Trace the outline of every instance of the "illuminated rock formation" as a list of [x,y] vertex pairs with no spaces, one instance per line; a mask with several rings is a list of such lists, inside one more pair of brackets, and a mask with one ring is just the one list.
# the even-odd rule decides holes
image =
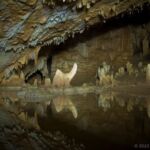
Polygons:
[[146,70],[146,79],[149,84],[150,82],[150,64],[148,64]]
[[56,87],[66,87],[70,86],[70,83],[73,78],[75,75],[77,71],[77,65],[75,62],[74,64],[71,71],[68,73],[64,73],[60,70],[58,68],[53,79],[53,81],[52,85]]
[[97,72],[98,76],[98,83],[97,81],[98,85],[111,85],[112,83],[112,86],[114,81],[113,74],[111,74],[110,69],[110,65],[108,65],[104,62],[103,62],[101,67],[98,68],[98,74]]
[[45,83],[43,84],[47,87],[50,87],[51,86],[51,82],[50,78],[45,78]]
[[[22,71],[24,66],[29,64],[29,59],[34,61],[37,65],[39,59],[37,56],[39,50],[43,47],[49,45],[59,45],[64,42],[70,37],[74,38],[78,33],[81,34],[90,27],[99,24],[99,28],[112,18],[116,18],[121,19],[125,16],[132,16],[140,13],[146,8],[148,8],[150,3],[149,0],[145,0],[141,1],[137,0],[132,1],[130,0],[120,0],[122,1],[114,0],[110,1],[104,0],[80,0],[76,1],[72,0],[38,0],[26,1],[18,0],[20,1],[8,0],[10,1],[1,0],[0,3],[1,8],[0,9],[1,16],[0,21],[0,29],[1,27],[0,36],[0,81],[4,79],[4,80],[10,77],[15,68],[18,72]],[[146,38],[146,42],[142,43],[148,43]],[[143,49],[147,49],[147,45],[146,47]],[[110,57],[113,59],[113,56]]]

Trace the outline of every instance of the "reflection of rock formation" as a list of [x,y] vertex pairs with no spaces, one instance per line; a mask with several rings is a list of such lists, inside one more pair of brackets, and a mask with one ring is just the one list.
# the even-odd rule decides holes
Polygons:
[[14,114],[10,112],[7,109],[0,107],[0,144],[1,148],[0,149],[7,150],[53,150],[60,150],[58,149],[67,150],[79,150],[83,149],[83,146],[77,145],[75,141],[69,139],[60,132],[58,133],[47,133],[42,130],[36,130],[38,129],[34,128],[35,126],[30,125],[21,120]]
[[98,107],[102,107],[104,111],[108,111],[106,110],[110,109],[111,105],[111,101],[113,100],[113,96],[111,94],[107,93],[105,94],[101,94],[98,99]]
[[18,115],[18,119],[19,118],[24,121],[38,129],[40,129],[40,125],[39,127],[37,112],[36,114],[35,112],[33,116],[30,116],[28,113],[24,112],[22,112]]
[[2,97],[0,100],[2,104],[2,106],[9,110],[9,111],[14,113],[17,114],[18,114],[22,111],[20,107],[18,106],[19,104],[17,101],[7,96],[8,97]]
[[[109,108],[110,110],[112,105],[113,107],[115,103],[116,106],[116,104],[120,106],[118,107],[123,107],[128,112],[132,112],[136,106],[140,106],[139,107],[138,109],[140,110],[142,109],[143,111],[144,106],[140,103],[144,103],[144,101],[149,97],[145,96],[144,98],[142,97],[133,96],[127,95],[122,94],[124,93],[119,93],[111,92],[107,91],[109,92],[100,93],[98,100],[98,107],[104,108],[103,109],[104,112],[106,112]],[[149,118],[150,116],[150,101],[146,101],[146,107]]]
[[71,111],[72,114],[75,119],[76,117],[77,119],[78,115],[77,109],[73,103],[68,97],[63,96],[60,96],[56,97],[53,101],[54,107],[55,105],[56,112],[60,112],[64,109],[66,109],[70,111]]
[[2,106],[9,110],[11,112],[17,115],[18,117],[19,118],[24,121],[30,124],[39,129],[38,117],[42,117],[46,116],[47,106],[50,105],[50,101],[41,102],[41,103],[32,102],[24,103],[20,101],[17,102],[8,97],[3,97],[5,98],[1,99],[2,103]]
[[130,112],[133,110],[133,106],[135,105],[134,102],[135,104],[134,99],[129,99],[127,105],[127,111]]
[[150,99],[148,99],[146,105],[147,103],[146,107],[147,105],[147,114],[150,119]]
[[38,128],[40,128],[39,125],[38,121],[38,117],[42,117],[46,116],[46,113],[48,105],[50,105],[50,101],[45,101],[47,102],[35,103],[28,103],[24,106],[22,114],[23,113],[25,113],[25,121],[30,122],[28,123],[32,124]]
[[125,105],[126,102],[124,98],[122,97],[116,97],[114,98],[116,102],[117,102],[120,107],[125,107],[126,103]]
[[53,82],[53,86],[59,87],[63,87],[70,86],[70,83],[73,78],[75,75],[77,71],[77,65],[75,62],[72,69],[69,73],[63,73],[61,70],[57,69],[57,70],[54,77]]

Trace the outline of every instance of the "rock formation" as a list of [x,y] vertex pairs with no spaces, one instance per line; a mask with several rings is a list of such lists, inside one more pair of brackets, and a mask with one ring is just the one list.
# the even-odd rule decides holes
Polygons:
[[[45,46],[50,45],[59,45],[64,42],[69,38],[72,38],[78,34],[82,34],[86,30],[95,25],[99,25],[99,29],[103,25],[108,21],[112,19],[122,18],[126,16],[133,16],[140,13],[144,10],[146,10],[148,15],[149,9],[150,0],[141,0],[143,1],[135,0],[134,1],[128,0],[121,0],[123,1],[113,0],[109,1],[105,0],[84,0],[74,1],[62,0],[64,1],[56,0],[57,1],[49,0],[45,0],[21,1],[23,0],[15,1],[11,0],[7,1],[3,0],[0,3],[0,11],[1,15],[0,20],[0,29],[1,27],[0,36],[0,81],[5,80],[15,73],[15,74],[19,74],[21,70],[23,70],[25,66],[30,64],[30,60],[34,60],[37,66],[39,57],[38,52]],[[148,47],[144,47],[144,51],[148,51],[145,49]]]
[[60,70],[58,68],[53,79],[53,83],[52,83],[54,87],[66,87],[70,86],[70,83],[73,78],[75,75],[77,71],[77,65],[75,62],[74,64],[71,71],[68,73],[64,73]]

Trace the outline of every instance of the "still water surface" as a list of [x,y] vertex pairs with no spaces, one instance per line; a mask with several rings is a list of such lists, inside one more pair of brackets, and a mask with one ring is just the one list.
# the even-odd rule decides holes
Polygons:
[[124,149],[135,148],[143,146],[150,148],[150,97],[146,96],[145,97],[124,95],[120,93],[115,94],[110,92],[98,95],[94,94],[83,95],[69,96],[59,96],[54,99],[50,100],[46,100],[42,99],[37,102],[27,102],[14,96],[15,94],[12,93],[10,94],[3,92],[1,94],[1,102],[3,106],[8,108],[11,111],[16,113],[20,119],[22,119],[32,124],[37,128],[39,128],[47,132],[49,131],[52,132],[59,131],[63,133],[67,136],[76,140],[76,141],[85,145],[85,149],[89,150],[110,149]]

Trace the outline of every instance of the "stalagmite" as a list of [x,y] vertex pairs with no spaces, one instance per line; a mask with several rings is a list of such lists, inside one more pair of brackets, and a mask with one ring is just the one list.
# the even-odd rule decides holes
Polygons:
[[34,81],[34,86],[38,86],[37,85],[38,82],[36,78]]
[[107,65],[106,62],[103,62],[101,67],[98,68],[98,75],[99,81],[99,85],[109,85],[109,84],[113,85],[114,81],[113,73],[112,75],[110,72],[110,65]]
[[119,75],[121,75],[121,76],[125,74],[125,70],[124,67],[121,67],[121,69],[120,67],[118,71]]
[[25,79],[25,76],[22,70],[20,74],[20,80],[21,78],[24,82]]
[[70,86],[70,83],[73,78],[75,75],[77,71],[77,65],[75,62],[72,69],[69,73],[64,73],[60,70],[58,68],[53,79],[53,81],[52,85],[58,87],[66,87]]
[[146,70],[146,80],[149,84],[150,82],[150,64],[148,64]]
[[45,83],[44,83],[46,87],[50,87],[51,86],[51,82],[50,78],[45,78]]
[[133,65],[129,62],[128,61],[126,65],[127,71],[129,74],[130,76],[133,72],[134,74]]

